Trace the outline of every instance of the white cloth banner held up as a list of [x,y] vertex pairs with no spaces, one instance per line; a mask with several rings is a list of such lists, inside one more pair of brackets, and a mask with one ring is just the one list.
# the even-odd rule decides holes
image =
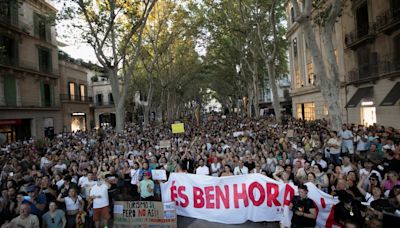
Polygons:
[[[297,194],[297,187],[288,184],[284,184],[260,174],[253,174],[236,176],[222,177],[203,176],[190,174],[176,173],[172,173],[169,178],[168,182],[161,184],[162,198],[164,202],[176,201],[178,215],[206,220],[214,222],[229,224],[240,224],[249,220],[254,222],[269,221],[281,221],[291,219],[289,218],[284,218],[284,207],[289,205],[294,195]],[[315,185],[308,183],[309,192],[308,197],[314,201],[318,209],[317,227],[333,227],[327,222],[332,206],[338,202],[331,196],[319,190]]]

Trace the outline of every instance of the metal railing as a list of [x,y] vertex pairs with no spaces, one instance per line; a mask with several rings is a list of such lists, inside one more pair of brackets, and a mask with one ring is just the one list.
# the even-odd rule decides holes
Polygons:
[[380,30],[386,26],[396,22],[400,22],[400,8],[392,8],[388,10],[377,16],[376,17],[375,28],[376,26],[377,30]]
[[113,101],[109,101],[107,102],[103,101],[99,102],[101,101],[96,101],[95,104],[97,106],[110,106],[114,105],[114,102]]
[[63,101],[68,101],[85,102],[93,102],[93,98],[89,96],[81,96],[65,94],[60,94],[60,100]]
[[385,59],[375,64],[366,64],[363,66],[361,66],[352,70],[348,72],[348,82],[356,82],[362,80],[366,80],[396,73],[400,73],[400,60],[399,58],[395,58],[391,57],[393,58],[382,58]]
[[372,36],[375,34],[376,30],[376,25],[374,24],[365,24],[357,27],[357,28],[350,32],[345,35],[345,42],[346,46],[350,46],[364,38],[368,36]]

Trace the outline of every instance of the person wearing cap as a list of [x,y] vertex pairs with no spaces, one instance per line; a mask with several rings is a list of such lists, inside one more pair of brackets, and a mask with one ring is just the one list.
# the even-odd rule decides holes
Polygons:
[[140,192],[140,197],[141,201],[153,201],[154,199],[154,183],[152,179],[151,181],[151,172],[147,171],[148,172],[144,172],[143,179],[143,180],[139,182],[138,189],[139,194]]
[[27,192],[29,197],[29,200],[24,200],[23,204],[24,203],[26,203],[30,205],[30,212],[40,218],[43,214],[47,203],[47,198],[45,194],[41,193],[39,193],[39,187],[36,185],[32,185],[27,188]]
[[291,227],[296,228],[316,227],[316,210],[314,201],[309,198],[308,197],[308,189],[306,185],[302,184],[298,186],[298,190],[299,196],[295,196],[292,201],[289,207],[293,212],[293,216],[291,222],[292,223]]

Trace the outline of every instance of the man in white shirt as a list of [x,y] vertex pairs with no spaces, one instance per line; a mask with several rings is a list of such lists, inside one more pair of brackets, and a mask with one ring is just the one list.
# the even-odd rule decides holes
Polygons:
[[342,152],[345,153],[353,154],[354,153],[353,144],[353,133],[349,130],[348,129],[346,124],[343,124],[342,126],[342,130],[338,132],[338,136],[341,137],[342,141],[342,145],[341,143],[342,148]]
[[241,160],[240,159],[239,164],[238,166],[234,168],[234,175],[238,175],[247,174],[249,173],[248,168],[245,166],[244,165],[243,161]]
[[201,159],[199,161],[199,166],[196,170],[196,174],[199,175],[208,175],[210,174],[209,169],[204,163],[204,161],[205,160]]
[[138,187],[139,182],[140,178],[140,169],[139,164],[135,161],[133,164],[133,166],[130,171],[131,182],[132,188],[132,194],[135,200],[139,198]]
[[93,219],[95,223],[95,227],[98,228],[103,227],[107,227],[108,225],[108,220],[110,219],[108,189],[110,188],[110,184],[104,181],[103,178],[98,178],[97,184],[90,189],[90,199],[93,200]]
[[314,166],[316,164],[320,164],[323,169],[326,169],[327,167],[327,162],[321,158],[323,157],[321,153],[317,153],[319,154],[316,154],[316,156],[315,160],[312,161],[311,166]]
[[327,146],[329,150],[330,158],[334,164],[340,164],[340,158],[339,160],[340,154],[340,150],[341,142],[340,138],[337,137],[337,132],[334,131],[330,133],[331,137],[328,141],[327,144]]
[[81,179],[82,177],[79,180],[78,185],[81,189],[82,197],[86,199],[89,197],[90,191],[92,187],[96,185],[96,181],[94,180],[94,176],[92,172],[88,172],[85,179]]

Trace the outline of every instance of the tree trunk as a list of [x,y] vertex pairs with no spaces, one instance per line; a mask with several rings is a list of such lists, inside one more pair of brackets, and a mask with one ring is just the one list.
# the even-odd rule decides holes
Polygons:
[[[321,50],[318,46],[315,35],[310,22],[305,22],[303,27],[304,27],[306,40],[311,51],[312,58],[315,68],[315,72],[317,76],[319,86],[322,94],[327,104],[329,111],[329,116],[331,123],[331,128],[335,130],[340,130],[342,122],[341,110],[340,105],[340,80],[338,74],[338,69],[336,61],[336,57],[333,50],[332,38],[332,34],[328,28],[323,30],[322,37],[323,44],[321,44],[326,50],[325,56],[323,55]],[[325,58],[328,61],[324,61]]]
[[249,117],[253,117],[253,111],[252,113],[253,105],[253,100],[254,98],[253,93],[252,86],[248,86],[248,91],[247,108],[247,116]]
[[144,105],[144,124],[146,127],[149,123],[149,121],[150,109],[152,104],[153,90],[153,83],[151,79],[150,78],[149,88],[147,96],[147,103],[148,104]]
[[259,84],[258,69],[257,64],[258,63],[254,62],[254,70],[252,80],[253,91],[253,95],[254,101],[253,99],[254,115],[257,118],[261,117],[260,116],[259,98]]
[[116,124],[115,128],[116,132],[120,132],[124,129],[125,121],[125,99],[126,93],[121,92],[120,89],[120,83],[118,79],[118,74],[116,69],[109,69],[108,71],[109,75],[112,92],[115,107],[116,115],[115,114],[116,120]]
[[271,88],[272,94],[272,104],[274,109],[276,121],[280,123],[282,119],[281,116],[281,109],[278,92],[277,87],[277,82],[275,73],[275,67],[274,63],[268,62],[267,61],[267,66],[269,82]]

